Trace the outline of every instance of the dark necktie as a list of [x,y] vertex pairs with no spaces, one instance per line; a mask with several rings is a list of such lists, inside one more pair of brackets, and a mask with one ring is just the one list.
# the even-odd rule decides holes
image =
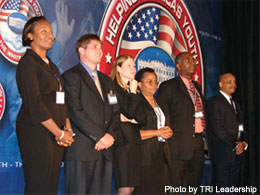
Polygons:
[[230,102],[233,109],[236,115],[237,115],[237,113],[234,101],[233,100],[231,96],[230,98]]
[[200,96],[196,90],[195,85],[191,82],[193,81],[189,81],[190,89],[191,93],[192,92],[194,98],[195,95],[195,108],[196,110],[194,111],[202,111],[203,113],[203,117],[201,119],[203,129],[205,129],[206,125],[205,124],[205,115],[202,102]]

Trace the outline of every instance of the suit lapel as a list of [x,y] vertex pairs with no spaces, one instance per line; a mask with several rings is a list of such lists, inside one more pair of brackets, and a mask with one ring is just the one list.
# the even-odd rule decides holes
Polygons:
[[[79,73],[83,81],[85,82],[86,86],[88,86],[93,92],[97,97],[99,100],[103,102],[103,100],[98,91],[96,86],[94,82],[89,74],[81,64],[78,64],[79,68]],[[102,86],[101,84],[102,92],[103,90]]]
[[[233,114],[236,115],[234,111],[232,106],[228,101],[223,95],[223,94],[220,93],[218,94],[220,98],[221,98],[223,102],[230,110],[230,112],[231,110]],[[238,105],[235,103],[236,106]],[[236,109],[237,108],[238,108],[237,106]]]
[[[105,79],[104,81],[102,74],[98,71],[98,75],[100,83],[103,96],[104,100],[104,102],[108,102],[107,92],[106,87],[107,87],[107,83],[105,83]],[[100,98],[102,99],[100,95],[99,93]]]
[[178,78],[179,87],[181,90],[185,95],[185,97],[189,100],[192,105],[193,105],[193,102],[188,91],[188,90],[186,86],[180,77],[178,75],[177,80]]

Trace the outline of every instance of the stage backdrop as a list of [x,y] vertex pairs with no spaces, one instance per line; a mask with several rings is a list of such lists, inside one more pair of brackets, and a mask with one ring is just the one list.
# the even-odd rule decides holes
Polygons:
[[[99,67],[101,71],[109,74],[115,57],[120,54],[128,53],[135,58],[137,68],[150,67],[155,69],[160,82],[176,76],[177,74],[174,62],[175,56],[182,51],[187,51],[191,52],[197,63],[195,78],[202,86],[207,98],[213,95],[218,91],[217,79],[220,72],[221,46],[221,1],[213,0],[113,0],[39,0],[0,0],[0,119],[0,194],[18,194],[23,193],[24,187],[22,164],[15,129],[16,117],[21,105],[21,99],[17,89],[15,76],[17,64],[26,49],[22,45],[21,35],[23,27],[27,20],[34,16],[44,15],[51,24],[55,38],[52,49],[48,52],[48,56],[55,62],[61,73],[75,65],[78,61],[75,49],[75,42],[82,35],[86,33],[94,33],[99,34],[103,41],[104,56]],[[64,173],[62,168],[60,179],[59,193],[64,194]],[[210,173],[205,169],[204,184],[210,184]]]

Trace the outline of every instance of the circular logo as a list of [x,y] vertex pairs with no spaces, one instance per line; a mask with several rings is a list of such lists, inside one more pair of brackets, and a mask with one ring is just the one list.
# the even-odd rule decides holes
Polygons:
[[169,0],[165,1],[157,0],[141,0],[143,1],[134,0],[124,1],[120,0],[110,1],[101,23],[100,32],[100,36],[103,42],[103,49],[104,57],[101,62],[100,71],[110,74],[113,65],[112,63],[117,56],[121,54],[128,54],[135,58],[136,64],[138,69],[145,67],[150,67],[154,68],[158,76],[159,82],[176,77],[177,73],[174,61],[175,58],[180,52],[187,51],[192,54],[197,63],[196,70],[193,79],[199,82],[203,86],[203,64],[199,41],[193,21],[189,12],[183,0]]
[[3,88],[1,84],[0,82],[0,121],[4,113],[5,105],[5,96]]
[[0,35],[0,51],[3,56],[12,63],[17,64],[24,53],[26,49],[22,44],[22,34],[23,28],[28,19],[32,17],[37,16],[43,15],[39,3],[35,0],[6,0],[0,2],[0,30],[1,28]]

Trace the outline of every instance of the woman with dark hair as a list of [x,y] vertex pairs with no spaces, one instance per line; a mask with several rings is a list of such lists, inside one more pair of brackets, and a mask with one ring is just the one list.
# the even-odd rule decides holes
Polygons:
[[121,109],[120,120],[120,129],[116,146],[115,151],[114,166],[116,185],[117,190],[118,188],[118,194],[132,194],[134,188],[140,184],[141,171],[140,160],[141,159],[140,148],[141,139],[137,122],[133,119],[138,105],[138,96],[136,95],[137,89],[137,83],[134,78],[136,73],[136,69],[134,60],[131,56],[127,55],[120,55],[115,59],[113,67],[111,73],[111,77],[116,83],[116,93],[119,104]]
[[64,147],[70,146],[73,142],[73,132],[68,118],[67,111],[64,100],[64,84],[61,76],[57,68],[46,55],[47,50],[51,48],[54,38],[51,27],[44,16],[30,18],[25,25],[23,31],[22,40],[24,46],[30,46],[19,62],[17,69],[16,78],[19,92],[22,99],[22,105],[17,117],[16,126],[16,131],[20,150],[23,162],[23,166],[25,181],[25,194],[57,194],[59,173]]
[[144,123],[142,122],[140,133],[142,141],[141,148],[142,155],[141,164],[141,185],[135,188],[134,194],[164,194],[165,192],[164,188],[168,184],[167,165],[169,161],[169,150],[167,141],[173,134],[173,132],[169,126],[169,118],[167,110],[161,103],[156,101],[154,95],[157,89],[158,84],[157,80],[157,76],[153,69],[149,68],[146,68],[139,70],[135,77],[138,83],[138,86],[141,92],[139,95],[140,97],[140,102],[138,106],[138,111],[135,119],[145,121]]

